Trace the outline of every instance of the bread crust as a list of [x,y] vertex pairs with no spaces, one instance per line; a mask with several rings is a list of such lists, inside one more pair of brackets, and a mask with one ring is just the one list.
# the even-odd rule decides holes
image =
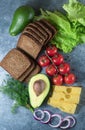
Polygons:
[[19,81],[23,82],[26,77],[28,76],[35,67],[35,64],[33,60],[31,58],[31,64],[29,68],[21,75],[22,76],[18,78],[20,79],[18,79]]
[[13,76],[11,77],[15,77],[13,78],[18,79],[29,67],[31,65],[30,58],[25,55],[20,51],[19,50],[14,48],[15,49],[13,49],[10,51],[8,53],[3,59],[1,62],[0,66],[1,64],[1,68],[2,67],[11,75]]
[[41,71],[41,68],[37,63],[35,69],[33,69],[33,71],[25,78],[23,82],[28,83],[31,78],[32,77]]
[[19,39],[17,44],[17,48],[20,48],[22,50],[35,59],[36,59],[40,52],[42,48],[42,45],[40,45],[36,42],[30,37],[25,34],[26,35],[21,35]]

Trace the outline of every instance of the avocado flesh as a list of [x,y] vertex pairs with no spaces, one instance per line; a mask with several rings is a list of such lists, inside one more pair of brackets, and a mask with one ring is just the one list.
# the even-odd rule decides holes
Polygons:
[[[29,94],[30,102],[33,108],[36,108],[40,106],[41,105],[48,94],[50,89],[50,84],[49,80],[47,76],[43,74],[38,74],[34,76],[33,76],[30,81],[28,87]],[[41,94],[37,96],[35,92],[33,87],[35,82],[40,80],[44,80],[42,81],[45,82],[45,87],[43,91],[41,92],[43,93],[39,93]]]

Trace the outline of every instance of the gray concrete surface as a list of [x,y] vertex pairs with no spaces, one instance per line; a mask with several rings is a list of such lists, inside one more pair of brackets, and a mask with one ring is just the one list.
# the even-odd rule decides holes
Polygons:
[[[1,0],[0,3],[0,61],[1,61],[3,57],[7,54],[7,52],[16,46],[17,41],[19,37],[19,35],[15,37],[10,36],[8,31],[12,19],[13,13],[16,9],[18,7],[25,4],[28,4],[34,7],[37,11],[41,8],[53,10],[57,8],[58,9],[62,11],[62,8],[61,8],[64,3],[68,1],[68,0],[29,0]],[[11,107],[13,103],[13,101],[6,96],[1,93],[0,94],[0,130],[53,130],[50,126],[42,124],[35,120],[34,119],[32,113],[28,110],[22,107],[19,108],[16,114],[12,114],[11,111]],[[85,44],[81,45],[80,45],[73,50],[72,53],[68,54],[65,55],[66,58],[69,54],[69,59],[66,60],[71,63],[71,66],[74,70],[74,72],[77,76],[78,77],[77,82],[75,85],[80,85],[84,87],[85,87]],[[80,109],[79,113],[75,114],[76,120],[77,118],[77,122],[76,126],[71,130],[85,130],[85,106],[84,106]],[[57,113],[55,112],[62,114],[62,116],[69,115],[65,113],[60,111],[59,109],[55,109],[46,105],[44,105],[43,104],[42,109],[47,109],[53,112],[53,113]],[[1,68],[0,69],[0,86],[6,77],[7,72]],[[85,0],[82,0],[83,3],[85,3]],[[60,130],[58,129],[53,129],[54,130]]]

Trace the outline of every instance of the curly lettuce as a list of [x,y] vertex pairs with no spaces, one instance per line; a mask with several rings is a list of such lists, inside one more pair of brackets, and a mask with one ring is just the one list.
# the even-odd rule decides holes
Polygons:
[[85,43],[85,5],[84,5],[76,0],[69,0],[69,3],[68,4],[64,4],[63,7],[63,9],[67,12],[64,14],[58,11],[57,10],[53,12],[49,11],[43,11],[41,8],[41,16],[38,17],[38,19],[43,19],[41,18],[47,19],[50,23],[54,25],[57,30],[58,30],[56,35],[54,37],[51,42],[54,44],[60,49],[64,52],[67,53],[72,51],[77,45],[81,43]]
[[85,25],[85,5],[84,5],[76,0],[69,0],[69,3],[68,4],[64,4],[63,7],[63,8],[67,13],[67,17],[68,17],[70,21],[76,21],[83,25],[84,27]]

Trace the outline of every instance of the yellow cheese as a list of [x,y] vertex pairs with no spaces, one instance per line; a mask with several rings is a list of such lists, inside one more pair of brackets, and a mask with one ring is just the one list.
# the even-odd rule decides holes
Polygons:
[[69,94],[62,92],[56,92],[54,91],[51,98],[54,100],[55,100],[61,103],[61,102],[74,103],[78,104],[80,99],[80,95],[72,95],[71,93]]
[[76,109],[78,103],[79,104],[81,92],[81,88],[79,87],[65,86],[53,86],[53,92],[51,97],[49,98],[48,103],[50,105],[56,108],[58,108],[63,111],[68,113],[72,113],[71,114],[75,113]]
[[77,87],[67,86],[53,86],[54,91],[57,92],[63,92],[67,94],[75,94],[80,95],[81,93],[81,87]]
[[49,98],[48,104],[52,106],[61,110],[62,111],[67,113],[74,114],[76,110],[77,104],[73,103],[69,103],[63,102],[61,103],[57,101],[50,99]]

